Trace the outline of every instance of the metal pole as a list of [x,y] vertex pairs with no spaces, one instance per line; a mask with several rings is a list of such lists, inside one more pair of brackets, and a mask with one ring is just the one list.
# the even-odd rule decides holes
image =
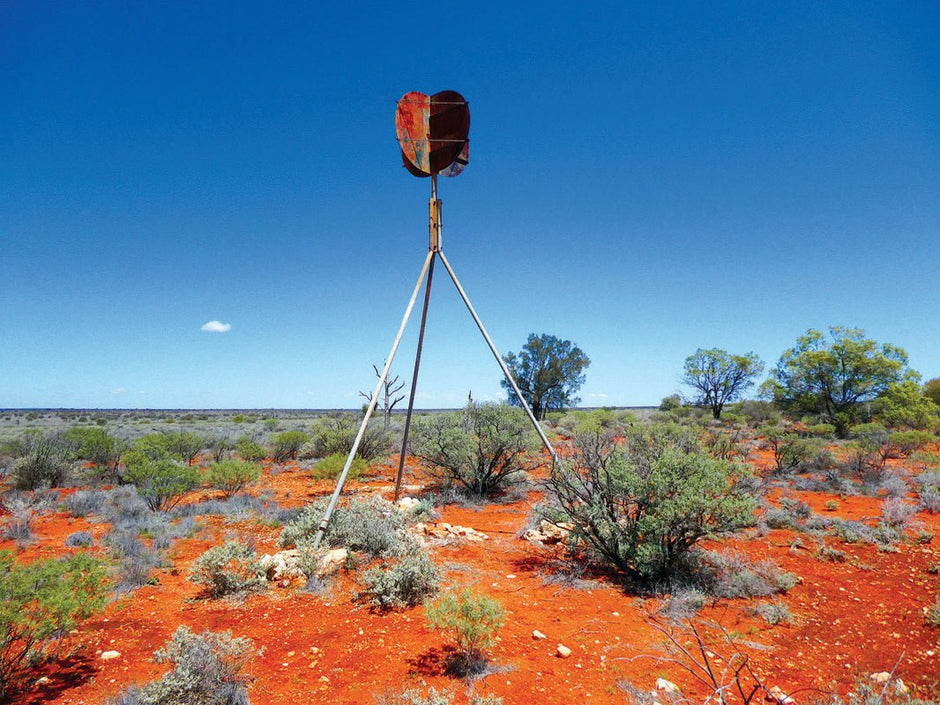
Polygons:
[[561,462],[531,410],[523,395],[488,334],[481,320],[475,311],[471,303],[443,252],[438,253],[442,261],[457,289],[462,299],[478,327],[502,371],[515,393],[521,405],[526,412],[532,424],[542,441],[546,449],[550,454],[555,464],[561,467]]
[[404,429],[399,465],[397,474],[393,501],[397,503],[400,493],[409,438],[421,357],[423,348],[423,341],[426,325],[434,267],[434,258],[432,257],[427,279],[424,303],[420,327],[408,407]]
[[387,376],[426,273],[432,260],[434,252],[429,251],[403,317],[401,324],[392,346],[384,367],[374,391],[367,410],[326,511],[318,529],[313,545],[314,550],[318,548],[339,498],[342,489],[370,418],[375,408],[383,384]]

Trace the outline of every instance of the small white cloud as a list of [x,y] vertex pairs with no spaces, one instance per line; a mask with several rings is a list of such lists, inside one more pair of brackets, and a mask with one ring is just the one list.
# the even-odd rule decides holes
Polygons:
[[599,399],[604,399],[608,398],[608,394],[604,393],[593,393],[588,395],[590,398]]
[[118,395],[123,394],[125,394],[127,391],[126,387],[118,387],[112,390],[112,394]]
[[201,326],[201,330],[204,332],[215,333],[225,333],[231,331],[231,324],[221,322],[217,320],[211,320]]

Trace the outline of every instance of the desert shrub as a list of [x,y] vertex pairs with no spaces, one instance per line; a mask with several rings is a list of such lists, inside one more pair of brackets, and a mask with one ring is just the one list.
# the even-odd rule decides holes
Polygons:
[[[345,465],[348,455],[345,455],[336,453],[321,459],[313,466],[312,473],[313,477],[320,479],[334,479],[339,477]],[[354,479],[360,476],[368,466],[367,461],[357,456],[353,459],[347,478]]]
[[801,438],[795,434],[786,432],[778,425],[773,427],[764,427],[759,431],[765,438],[764,447],[772,452],[774,461],[774,473],[783,474],[798,470],[812,459],[821,450],[821,443],[816,439]]
[[272,435],[269,441],[272,460],[276,463],[282,463],[288,460],[295,460],[300,449],[310,438],[305,432],[293,430],[295,431],[286,431]]
[[365,587],[358,595],[363,598],[368,598],[372,605],[381,609],[390,609],[417,605],[438,591],[441,581],[440,572],[425,550],[417,547],[396,561],[366,571],[361,578]]
[[63,498],[63,503],[66,509],[73,517],[83,517],[93,514],[98,513],[106,497],[105,493],[100,492],[93,490],[79,490]]
[[[385,693],[375,698],[377,705],[453,705],[453,694],[447,691],[437,691],[434,687],[430,687],[426,694],[418,690],[407,690],[400,693]],[[469,695],[468,705],[502,705],[503,700],[491,694],[485,695],[479,695],[474,693]]]
[[4,551],[0,553],[0,702],[9,696],[11,690],[20,684],[32,666],[44,658],[51,643],[59,636],[73,629],[77,623],[103,607],[106,594],[106,575],[102,562],[87,555],[81,554],[58,560],[39,560],[27,565],[17,564],[10,552]]
[[798,578],[794,574],[786,572],[770,560],[752,562],[745,556],[734,552],[724,553],[709,552],[702,555],[702,564],[699,575],[705,586],[708,593],[716,597],[733,598],[764,597],[792,589],[798,583]]
[[862,522],[856,521],[848,521],[834,518],[832,526],[832,533],[846,543],[874,543],[874,534],[872,528]]
[[680,394],[673,394],[663,397],[657,410],[664,412],[668,412],[681,407],[683,403]]
[[161,649],[154,653],[155,660],[160,663],[172,662],[173,668],[160,679],[147,684],[139,692],[139,702],[143,705],[248,705],[249,701],[246,688],[249,678],[242,672],[253,654],[253,642],[246,637],[233,637],[230,632],[217,632],[205,631],[197,635],[184,625],[177,628],[170,641]]
[[933,604],[925,608],[925,624],[931,627],[940,627],[940,594],[935,599]]
[[527,457],[536,447],[534,436],[525,413],[521,409],[504,404],[483,404],[471,403],[462,411],[438,414],[416,419],[412,434],[412,451],[442,483],[453,484],[474,497],[492,497],[525,480]]
[[74,532],[67,537],[65,543],[69,547],[84,547],[91,546],[94,541],[92,534],[86,531],[77,531],[79,532]]
[[78,446],[74,456],[80,459],[93,463],[96,473],[103,474],[113,480],[119,479],[120,473],[121,456],[125,448],[125,443],[111,435],[99,426],[76,426],[66,431],[66,436]]
[[474,592],[468,588],[458,591],[452,590],[445,593],[426,607],[427,622],[431,628],[448,632],[453,639],[454,657],[448,665],[450,670],[458,675],[473,675],[481,672],[485,669],[487,661],[485,652],[495,641],[496,634],[503,624],[504,618],[504,611],[500,602],[493,598]]
[[75,443],[62,434],[26,433],[21,442],[21,455],[13,461],[10,471],[10,475],[16,488],[22,490],[33,490],[63,486],[72,474],[72,455],[74,451]]
[[930,443],[936,440],[936,436],[930,432],[915,430],[892,432],[888,440],[891,445],[896,449],[898,454],[904,457],[908,457],[913,453]]
[[254,463],[259,462],[266,457],[266,452],[263,446],[248,436],[243,435],[236,440],[234,448],[237,455],[245,461]]
[[224,545],[211,548],[201,555],[194,563],[189,577],[192,582],[203,586],[209,598],[217,598],[267,587],[266,572],[259,562],[259,558],[254,548],[241,540],[228,540]]
[[206,445],[206,440],[190,432],[181,431],[166,434],[166,447],[171,456],[189,465],[193,465],[195,460],[198,455]]
[[222,491],[225,498],[229,499],[249,484],[258,480],[260,476],[260,467],[255,463],[230,459],[216,462],[209,467],[206,473],[206,479],[210,485]]
[[838,563],[843,563],[847,561],[847,556],[845,552],[833,548],[824,543],[815,551],[814,555],[819,561]]
[[618,445],[611,436],[597,435],[577,439],[574,455],[566,466],[553,468],[547,484],[549,502],[539,510],[540,516],[554,523],[569,522],[574,525],[572,540],[583,540],[596,557],[643,581],[659,581],[680,569],[693,546],[701,539],[752,525],[756,501],[740,482],[745,470],[729,462],[709,457],[699,449],[693,432],[675,426],[654,424],[629,430],[624,443]]
[[755,612],[758,616],[762,617],[767,624],[773,626],[781,624],[789,624],[792,620],[792,616],[786,604],[778,600],[760,604],[755,607]]
[[[323,458],[330,455],[339,454],[346,458],[352,449],[358,429],[355,419],[348,415],[323,417],[312,427],[311,452],[313,457]],[[376,425],[369,424],[364,432],[356,453],[357,457],[369,461],[387,453],[390,442],[390,436]]]
[[827,423],[817,423],[806,426],[806,431],[807,435],[822,438],[830,438],[834,437],[836,430],[834,425]]
[[27,511],[20,511],[9,516],[0,529],[0,540],[11,540],[16,542],[19,548],[31,542],[34,537],[31,526],[33,518],[32,512]]
[[[337,506],[332,516],[324,536],[327,545],[336,547],[341,546],[357,551],[361,551],[372,557],[394,557],[406,554],[417,542],[406,530],[406,519],[393,504],[376,495],[364,500],[354,499],[344,506]],[[312,543],[325,512],[327,504],[325,500],[307,505],[298,516],[284,527],[280,539],[281,545],[302,547]]]
[[140,465],[150,461],[159,461],[172,459],[172,455],[169,449],[170,439],[168,434],[156,432],[146,434],[135,439],[131,447],[124,455],[125,465]]
[[127,480],[137,488],[138,493],[152,511],[167,511],[173,508],[182,498],[187,493],[199,485],[201,477],[196,468],[165,459],[164,460],[144,461],[129,466],[126,475]]
[[897,528],[902,528],[906,526],[916,514],[918,509],[916,504],[894,497],[889,497],[884,500],[882,507],[882,521],[891,526]]
[[940,487],[925,487],[919,491],[919,500],[925,511],[934,514],[940,513]]

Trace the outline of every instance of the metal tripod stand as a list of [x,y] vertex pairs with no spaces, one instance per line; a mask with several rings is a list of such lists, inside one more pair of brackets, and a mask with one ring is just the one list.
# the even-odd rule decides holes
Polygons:
[[378,400],[412,311],[422,284],[427,274],[423,307],[402,446],[396,479],[394,501],[398,501],[400,492],[408,443],[428,312],[435,260],[440,258],[459,294],[525,412],[555,464],[560,466],[560,460],[495,346],[466,294],[442,249],[442,203],[437,197],[437,174],[431,174],[431,197],[429,203],[429,249],[396,336],[347,459],[314,540],[314,549],[319,546],[334,511],[351,466]]

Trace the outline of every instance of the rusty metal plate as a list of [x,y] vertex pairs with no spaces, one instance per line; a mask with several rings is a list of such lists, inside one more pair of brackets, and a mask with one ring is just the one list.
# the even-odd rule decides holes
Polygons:
[[469,159],[469,145],[468,140],[470,121],[468,104],[460,94],[454,91],[442,91],[431,96],[418,92],[408,92],[398,101],[396,113],[396,131],[401,148],[404,166],[415,176],[427,176],[440,173],[450,176],[455,176],[462,172]]

